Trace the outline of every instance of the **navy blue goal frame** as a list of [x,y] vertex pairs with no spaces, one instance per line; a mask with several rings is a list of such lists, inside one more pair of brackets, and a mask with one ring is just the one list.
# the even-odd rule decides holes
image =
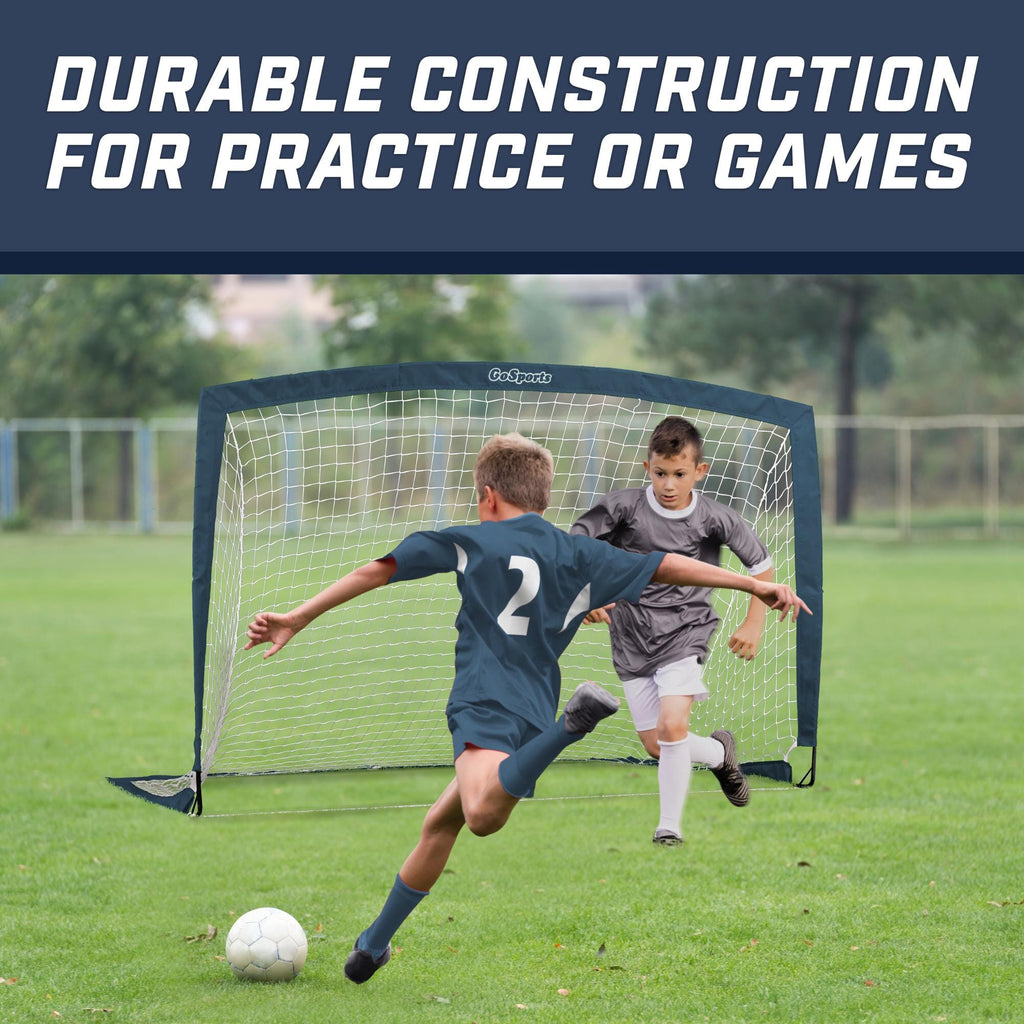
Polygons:
[[[793,479],[795,588],[814,614],[798,617],[796,654],[797,746],[811,749],[811,766],[797,785],[812,786],[815,777],[822,632],[822,563],[821,514],[817,448],[813,409],[809,405],[740,389],[628,370],[552,364],[461,362],[395,364],[316,371],[215,385],[201,391],[198,412],[194,498],[192,575],[193,645],[195,711],[193,768],[189,776],[156,776],[108,779],[112,784],[153,802],[190,814],[202,814],[201,748],[205,665],[219,481],[227,417],[242,410],[344,396],[420,390],[516,390],[554,393],[606,395],[700,409],[774,424],[789,430]],[[789,762],[746,763],[743,770],[789,783],[794,780]],[[177,792],[165,792],[169,780],[188,780]]]

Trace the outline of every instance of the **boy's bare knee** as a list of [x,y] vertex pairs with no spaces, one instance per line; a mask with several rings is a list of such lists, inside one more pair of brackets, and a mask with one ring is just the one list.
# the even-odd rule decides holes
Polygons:
[[472,834],[478,837],[484,837],[495,833],[500,829],[502,824],[489,819],[480,819],[473,822],[468,826]]
[[492,817],[482,815],[467,819],[467,826],[472,834],[479,837],[488,836],[498,831],[503,823],[498,821]]
[[658,726],[658,741],[661,743],[668,743],[679,742],[686,739],[688,735],[688,726],[684,723],[673,722]]
[[506,809],[487,805],[485,801],[476,806],[464,810],[466,825],[472,834],[479,836],[485,836],[490,835],[500,830],[508,819],[510,813]]

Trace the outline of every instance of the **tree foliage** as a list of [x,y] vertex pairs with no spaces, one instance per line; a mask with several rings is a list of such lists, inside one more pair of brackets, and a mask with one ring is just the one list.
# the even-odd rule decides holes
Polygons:
[[999,373],[1018,358],[1024,334],[1024,277],[972,276],[786,275],[712,275],[676,278],[669,290],[654,295],[648,307],[643,346],[670,372],[685,376],[730,368],[749,387],[766,388],[791,378],[811,366],[834,375],[836,412],[854,413],[858,386],[883,382],[891,370],[886,319],[897,315],[917,341],[925,345],[934,332],[955,330],[977,350],[981,366]]
[[320,277],[318,283],[329,290],[338,316],[324,337],[324,352],[329,365],[360,365],[418,361],[473,359],[501,359],[515,355],[518,350],[510,324],[511,293],[506,277],[491,275],[362,275]]
[[[209,299],[207,281],[191,276],[113,275],[80,275],[72,276],[11,276],[0,279],[0,417],[85,417],[140,418],[179,402],[194,403],[202,386],[224,380],[232,353],[228,346],[207,338],[200,325]],[[133,462],[132,433],[121,431],[118,443],[119,484],[118,507],[121,519],[132,519]]]
[[230,347],[206,337],[200,322],[210,299],[206,281],[195,276],[129,275],[77,275],[69,276],[10,276],[0,280],[0,415],[134,417],[147,415],[176,402],[194,402],[202,386],[224,380],[231,360]]
[[[919,343],[926,344],[934,332],[958,331],[965,343],[976,347],[980,363],[996,370],[1017,359],[1024,336],[1024,278],[978,276],[768,275],[716,275],[675,279],[672,289],[655,297],[649,305],[643,343],[667,371],[686,377],[728,368],[747,386],[765,391],[812,365],[832,374],[835,411],[844,416],[856,413],[859,386],[883,382],[892,369],[885,320],[897,316]],[[836,513],[839,522],[851,517],[856,473],[854,431],[846,427],[837,434]]]

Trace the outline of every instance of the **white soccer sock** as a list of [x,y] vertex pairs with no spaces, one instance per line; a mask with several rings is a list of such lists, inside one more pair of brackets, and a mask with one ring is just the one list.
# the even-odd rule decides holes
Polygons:
[[690,745],[690,755],[691,761],[713,768],[719,768],[724,762],[724,747],[720,741],[711,737],[700,736],[690,732],[688,738]]
[[661,742],[658,769],[658,776],[660,807],[659,831],[663,829],[681,836],[681,819],[689,787],[691,767],[689,737],[682,740],[673,742]]

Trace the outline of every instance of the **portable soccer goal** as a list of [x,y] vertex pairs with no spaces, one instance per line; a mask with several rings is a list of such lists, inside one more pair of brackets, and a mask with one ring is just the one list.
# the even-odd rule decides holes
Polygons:
[[[811,767],[800,782],[813,782],[821,643],[821,541],[817,454],[812,408],[806,405],[740,390],[642,373],[577,366],[426,362],[322,371],[214,386],[201,393],[197,431],[193,548],[194,761],[185,774],[110,779],[135,795],[190,813],[201,813],[204,788],[218,776],[296,773],[451,764],[452,750],[443,712],[452,680],[458,594],[453,578],[442,576],[383,587],[316,620],[273,659],[244,649],[247,624],[258,611],[291,609],[353,568],[391,551],[407,533],[476,520],[472,465],[482,445],[495,434],[517,431],[551,449],[556,467],[549,521],[566,529],[605,492],[646,483],[643,462],[651,429],[668,414],[687,416],[703,433],[710,470],[700,491],[738,510],[770,548],[777,580],[793,585],[815,613],[793,624],[768,616],[761,650],[751,663],[733,657],[725,643],[746,612],[749,596],[731,590],[714,594],[721,621],[705,667],[712,698],[694,708],[694,729],[730,728],[746,771],[792,783],[791,753],[798,747],[811,749]],[[605,626],[583,626],[561,660],[566,689],[593,678],[619,694]],[[645,757],[627,713],[619,713],[562,756],[573,760],[638,761]]]

